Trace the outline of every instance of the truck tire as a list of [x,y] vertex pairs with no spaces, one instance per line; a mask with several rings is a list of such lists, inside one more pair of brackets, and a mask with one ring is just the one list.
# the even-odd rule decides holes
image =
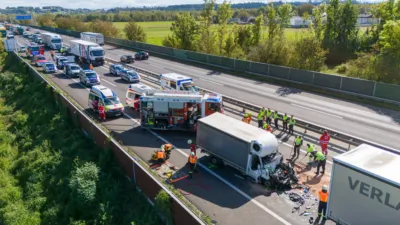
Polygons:
[[211,156],[210,161],[210,163],[214,165],[219,167],[223,167],[224,165],[223,160],[217,157],[213,156]]

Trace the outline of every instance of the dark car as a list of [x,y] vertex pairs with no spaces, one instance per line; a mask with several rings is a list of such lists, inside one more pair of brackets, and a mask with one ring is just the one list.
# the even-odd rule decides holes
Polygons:
[[136,82],[134,83],[140,82],[140,75],[135,71],[131,70],[127,71],[126,70],[121,72],[121,79],[125,80],[131,83]]
[[140,51],[135,54],[135,59],[141,60],[145,60],[149,59],[149,53],[142,51]]
[[30,27],[28,27],[27,26],[26,31],[30,31]]
[[117,64],[111,64],[109,68],[109,73],[117,76],[120,76],[121,72],[126,70],[127,69],[122,66],[123,65]]
[[134,58],[133,55],[123,55],[120,57],[120,61],[123,62],[128,63],[132,63],[134,62]]

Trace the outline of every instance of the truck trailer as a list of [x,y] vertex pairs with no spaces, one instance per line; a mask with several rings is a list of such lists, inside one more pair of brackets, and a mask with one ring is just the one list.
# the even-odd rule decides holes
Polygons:
[[269,186],[272,174],[278,165],[282,163],[283,159],[282,154],[278,151],[279,145],[278,141],[274,135],[266,131],[223,114],[217,113],[212,114],[212,115],[199,119],[197,123],[196,146],[201,149],[201,152],[206,152],[211,158],[211,162],[216,165],[223,166],[227,165],[239,171],[242,175],[250,177],[254,182],[263,184]]
[[69,53],[75,56],[75,61],[78,62],[82,61],[92,65],[95,66],[100,66],[104,65],[104,51],[102,47],[95,43],[90,42],[81,40],[73,40],[71,42],[71,46],[70,51]]
[[103,34],[99,33],[87,32],[83,32],[80,34],[81,40],[92,42],[100,45],[101,46],[105,45],[104,44],[104,38]]
[[63,46],[62,39],[60,36],[60,35],[52,33],[41,33],[41,37],[44,45],[50,48],[50,49],[59,50]]
[[347,225],[391,225],[400,224],[400,177],[399,173],[400,165],[400,155],[395,154],[366,144],[363,144],[348,152],[333,157],[333,165],[330,185],[327,212],[327,216],[334,221],[340,224]]

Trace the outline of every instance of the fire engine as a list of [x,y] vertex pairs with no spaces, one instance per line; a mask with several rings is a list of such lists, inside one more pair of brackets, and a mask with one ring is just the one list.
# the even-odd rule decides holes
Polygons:
[[157,90],[150,93],[144,93],[140,98],[140,115],[142,127],[157,130],[171,130],[196,131],[196,126],[197,120],[217,112],[223,113],[222,104],[222,95],[215,93],[210,93],[202,95],[187,91],[187,92],[182,91],[164,90]]

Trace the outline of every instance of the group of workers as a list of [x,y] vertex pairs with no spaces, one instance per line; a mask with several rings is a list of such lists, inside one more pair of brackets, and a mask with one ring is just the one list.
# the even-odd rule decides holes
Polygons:
[[[273,112],[270,108],[266,109],[263,107],[257,115],[258,127],[263,129],[269,132],[272,132],[272,126],[271,128],[272,118],[274,121],[274,125],[276,129],[279,129],[279,120],[281,119],[283,122],[283,131],[287,131],[290,133],[288,134],[293,134],[296,121],[292,115],[289,117],[286,113],[281,117],[278,112],[277,110]],[[244,122],[250,124],[252,120],[252,113],[245,113],[242,120]]]
[[[330,135],[329,137],[328,131],[325,130],[323,134],[321,136],[319,141],[322,151],[317,151],[314,144],[310,143],[307,144],[307,149],[305,157],[309,154],[309,165],[315,162],[317,163],[317,169],[316,174],[317,176],[320,172],[319,173],[321,167],[322,169],[321,174],[324,174],[325,170],[327,154],[328,154],[328,146],[330,139]],[[300,135],[295,138],[294,143],[293,150],[294,148],[294,153],[291,158],[294,158],[299,157],[300,153],[300,149],[303,144],[303,139],[301,135]]]

